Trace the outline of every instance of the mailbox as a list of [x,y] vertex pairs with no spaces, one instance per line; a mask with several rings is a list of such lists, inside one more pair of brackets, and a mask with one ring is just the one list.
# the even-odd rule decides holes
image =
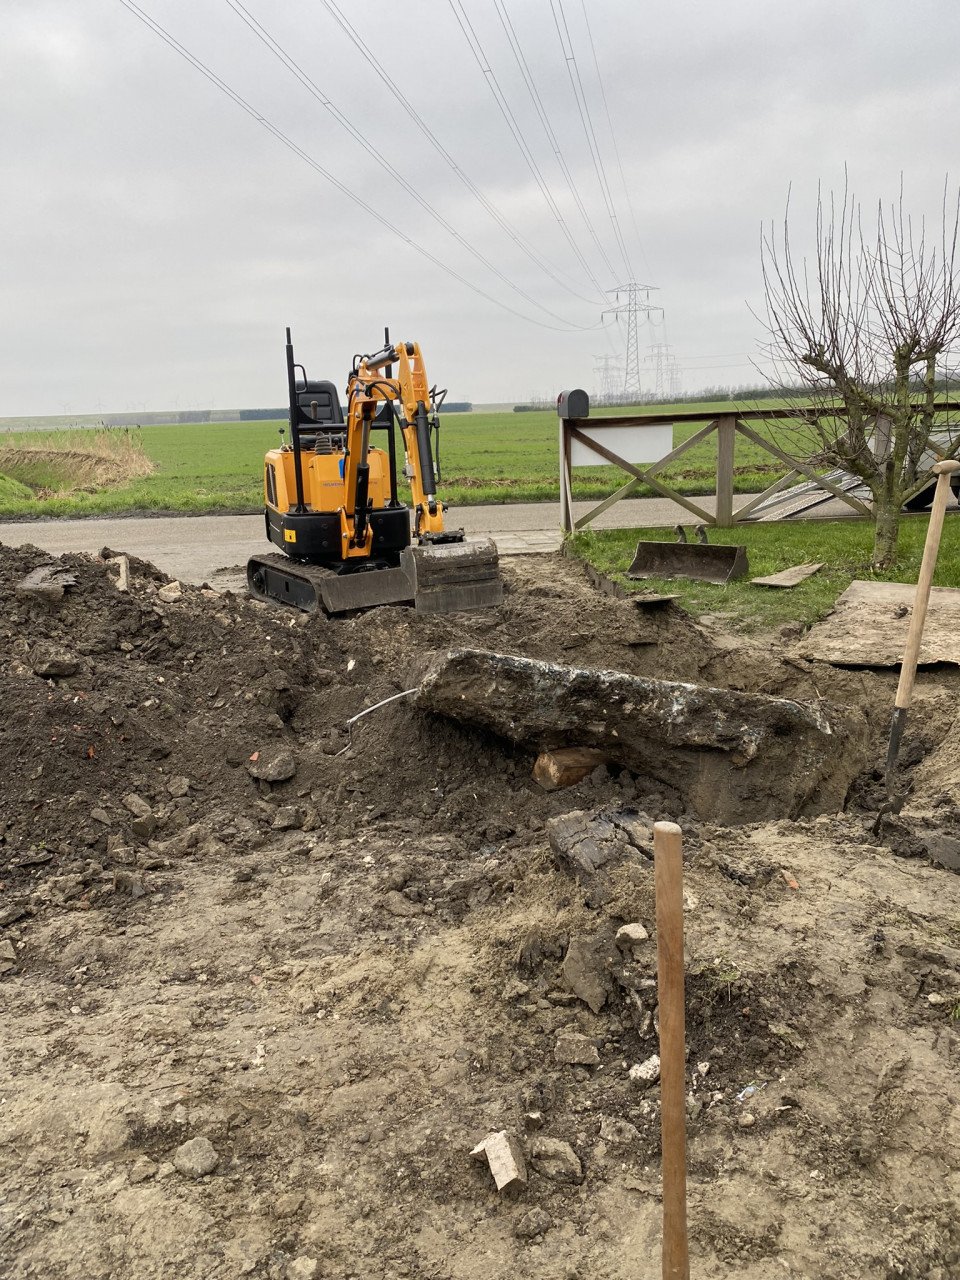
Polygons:
[[582,419],[588,417],[590,405],[588,393],[580,388],[561,392],[557,400],[557,410],[559,418],[568,419]]

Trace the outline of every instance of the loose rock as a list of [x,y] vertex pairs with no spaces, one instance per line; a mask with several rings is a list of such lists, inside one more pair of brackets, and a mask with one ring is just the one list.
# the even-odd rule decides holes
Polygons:
[[654,1054],[643,1062],[630,1067],[628,1074],[630,1079],[641,1084],[650,1084],[658,1080],[660,1075],[660,1059],[659,1055]]
[[200,1136],[186,1141],[177,1148],[173,1156],[173,1164],[178,1171],[187,1178],[199,1179],[213,1172],[219,1162],[219,1156],[207,1137]]
[[545,1234],[553,1225],[553,1220],[547,1212],[539,1207],[534,1207],[522,1216],[515,1225],[514,1232],[516,1238],[525,1240],[534,1239]]
[[554,1055],[556,1061],[563,1064],[592,1066],[598,1064],[600,1059],[597,1047],[587,1036],[581,1034],[568,1032],[561,1035],[558,1039],[555,1046]]
[[557,1181],[579,1183],[583,1176],[582,1164],[570,1144],[562,1140],[543,1136],[536,1136],[531,1140],[530,1147],[531,1160],[537,1171],[547,1178]]
[[527,1172],[522,1150],[516,1135],[506,1130],[489,1133],[470,1153],[476,1159],[486,1159],[495,1182],[498,1191],[527,1182]]
[[289,780],[295,775],[297,766],[295,758],[290,750],[283,748],[262,750],[254,753],[255,758],[251,757],[247,764],[248,771],[254,778],[271,783],[278,783]]

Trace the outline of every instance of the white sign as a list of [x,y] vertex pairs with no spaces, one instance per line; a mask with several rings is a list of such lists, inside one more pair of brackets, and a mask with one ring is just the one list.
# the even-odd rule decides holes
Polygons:
[[[580,426],[582,433],[600,444],[626,461],[634,464],[653,463],[673,451],[673,427],[671,423],[661,424],[601,427],[595,426]],[[612,465],[577,439],[571,439],[571,466]]]

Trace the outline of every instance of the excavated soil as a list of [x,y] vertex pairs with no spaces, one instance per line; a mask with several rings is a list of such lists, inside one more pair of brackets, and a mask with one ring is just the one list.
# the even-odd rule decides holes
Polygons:
[[[877,761],[895,687],[892,674],[837,670],[792,656],[790,635],[747,640],[695,622],[672,606],[647,610],[595,593],[575,564],[554,556],[507,561],[505,604],[487,613],[432,620],[398,607],[334,621],[279,612],[213,589],[166,590],[164,575],[134,560],[129,592],[118,590],[116,564],[78,556],[57,562],[77,579],[58,603],[22,595],[16,584],[50,558],[31,548],[0,550],[4,780],[0,786],[0,1275],[81,1280],[120,1277],[485,1280],[652,1280],[660,1275],[658,1085],[634,1070],[657,1053],[653,876],[642,839],[599,891],[570,875],[551,849],[549,820],[572,811],[680,820],[685,830],[688,1029],[689,1212],[693,1276],[941,1280],[960,1275],[960,1036],[960,901],[956,876],[932,863],[936,835],[960,834],[960,766],[953,740],[958,674],[951,670],[923,673],[903,755],[912,794],[902,816],[872,835],[880,772],[863,774],[841,814],[739,827],[707,826],[688,814],[683,794],[604,766],[570,789],[546,793],[531,778],[532,755],[396,699],[347,727],[356,713],[415,685],[432,652],[459,645],[863,708]],[[501,1193],[470,1149],[498,1129],[514,1130],[529,1162],[527,1185]],[[618,947],[614,935],[624,923],[644,924],[652,939]]]

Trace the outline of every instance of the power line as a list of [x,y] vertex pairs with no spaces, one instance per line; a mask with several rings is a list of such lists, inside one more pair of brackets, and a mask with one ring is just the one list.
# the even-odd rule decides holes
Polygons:
[[[602,291],[603,287],[593,272],[575,240],[527,142],[511,108],[502,91],[481,44],[460,0],[448,0],[450,7],[498,106],[543,196],[575,254],[596,287]],[[612,272],[612,267],[604,256],[607,267]]]
[[[555,155],[568,187],[591,238],[611,275],[615,274],[585,206],[578,188],[561,149],[556,133],[549,119],[515,29],[502,0],[494,0],[494,5],[527,89],[550,145]],[[597,289],[602,289],[600,282],[596,281]]]
[[629,279],[633,281],[634,275],[613,202],[581,77],[561,0],[549,0],[550,6],[569,78],[604,202],[613,227],[615,237]]
[[579,328],[538,301],[520,286],[515,283],[457,230],[353,124],[239,0],[224,0],[228,5],[254,34],[280,61],[366,152],[382,168],[407,192],[416,203],[476,259],[512,290],[530,304],[564,325]]
[[600,92],[622,186],[628,209],[635,238],[644,264],[649,272],[649,267],[638,227],[637,220],[626,177],[605,90],[604,81],[600,68],[595,44],[589,19],[586,0],[580,0],[582,12]]
[[121,4],[212,83],[246,113],[286,147],[393,234],[438,268],[481,297],[522,320],[559,332],[570,331],[526,315],[493,296],[458,272],[393,224],[365,200],[350,189],[291,139],[205,64],[188,50],[157,22],[131,0],[118,0]]
[[[385,86],[427,140],[466,188],[522,251],[529,258],[558,284],[583,301],[594,302],[564,279],[538,252],[473,181],[444,146],[404,94],[385,68],[333,0],[319,1],[377,74]],[[598,281],[596,287],[603,291]]]

